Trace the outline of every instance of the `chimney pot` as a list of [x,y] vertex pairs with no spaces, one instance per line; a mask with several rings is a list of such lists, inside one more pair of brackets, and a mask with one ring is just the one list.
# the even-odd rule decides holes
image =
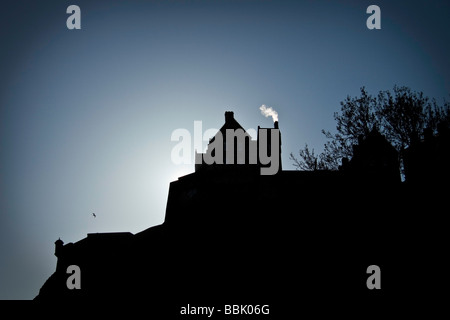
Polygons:
[[278,121],[275,121],[274,123],[274,127],[275,129],[279,129],[279,126]]

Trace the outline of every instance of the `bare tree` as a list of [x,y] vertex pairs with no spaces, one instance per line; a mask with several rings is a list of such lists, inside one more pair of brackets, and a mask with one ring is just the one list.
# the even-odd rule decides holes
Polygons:
[[299,150],[299,155],[301,160],[300,160],[294,156],[292,152],[290,154],[290,159],[294,162],[293,165],[299,170],[311,171],[318,170],[323,170],[327,168],[325,163],[317,156],[315,154],[313,148],[310,152],[308,145],[306,144],[305,143],[305,148]]
[[399,152],[407,147],[415,140],[423,138],[426,130],[436,133],[439,123],[450,124],[450,104],[444,100],[443,106],[439,106],[435,99],[431,100],[420,92],[416,92],[407,87],[394,86],[393,91],[380,91],[376,97],[371,96],[363,86],[359,97],[347,97],[341,104],[340,113],[334,112],[334,118],[337,122],[335,134],[329,131],[321,130],[328,140],[324,146],[323,152],[317,155],[310,151],[307,144],[304,149],[300,149],[298,158],[291,153],[290,158],[293,162],[294,167],[300,170],[317,170],[322,169],[337,170],[343,158],[351,158],[353,154],[353,145],[357,144],[359,136],[365,137],[375,128],[386,137],[386,138]]

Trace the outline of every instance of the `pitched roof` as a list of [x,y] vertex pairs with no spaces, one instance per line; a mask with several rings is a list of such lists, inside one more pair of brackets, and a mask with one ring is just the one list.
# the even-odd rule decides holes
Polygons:
[[213,142],[215,140],[215,136],[217,136],[217,134],[221,133],[223,138],[226,139],[226,130],[229,129],[238,130],[236,129],[241,129],[243,130],[245,134],[250,136],[246,131],[238,122],[234,117],[234,112],[230,111],[226,111],[225,114],[225,122],[223,126],[222,126],[214,137],[210,139],[209,143]]

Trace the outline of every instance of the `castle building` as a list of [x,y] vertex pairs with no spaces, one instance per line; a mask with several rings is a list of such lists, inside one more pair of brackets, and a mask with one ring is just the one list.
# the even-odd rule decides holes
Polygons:
[[[281,138],[278,122],[274,122],[274,128],[258,128],[255,141],[236,120],[232,111],[226,111],[225,123],[211,140],[205,153],[197,153],[195,171],[170,183],[164,223],[133,234],[128,232],[90,234],[79,242],[65,244],[60,238],[55,242],[56,270],[43,285],[36,300],[64,300],[119,299],[139,301],[154,308],[168,302],[205,301],[213,297],[218,301],[252,298],[261,301],[291,297],[292,288],[300,288],[308,293],[325,288],[332,282],[336,297],[341,296],[348,283],[357,273],[345,267],[350,263],[363,270],[374,261],[383,261],[385,252],[395,237],[387,227],[395,222],[385,209],[387,205],[395,212],[400,205],[393,193],[385,192],[386,188],[397,188],[399,179],[396,153],[379,133],[374,132],[355,146],[355,156],[338,171],[319,170],[315,171],[281,170]],[[69,290],[66,285],[68,275],[65,270],[71,265],[78,265],[81,271],[81,290]],[[382,241],[371,236],[380,231],[384,232]],[[370,256],[363,254],[370,247]],[[327,266],[334,266],[331,274]],[[271,174],[263,174],[266,168]],[[336,261],[347,261],[337,265]]]

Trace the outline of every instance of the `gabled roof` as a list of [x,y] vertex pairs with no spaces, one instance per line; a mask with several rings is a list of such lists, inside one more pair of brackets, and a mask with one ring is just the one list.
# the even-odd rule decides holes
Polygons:
[[225,121],[224,125],[220,128],[218,132],[214,137],[210,139],[209,143],[213,142],[215,140],[215,136],[221,132],[222,136],[224,140],[226,136],[226,130],[229,129],[237,130],[238,129],[242,129],[246,135],[250,136],[246,131],[238,122],[234,117],[234,112],[230,111],[226,111],[225,114]]

